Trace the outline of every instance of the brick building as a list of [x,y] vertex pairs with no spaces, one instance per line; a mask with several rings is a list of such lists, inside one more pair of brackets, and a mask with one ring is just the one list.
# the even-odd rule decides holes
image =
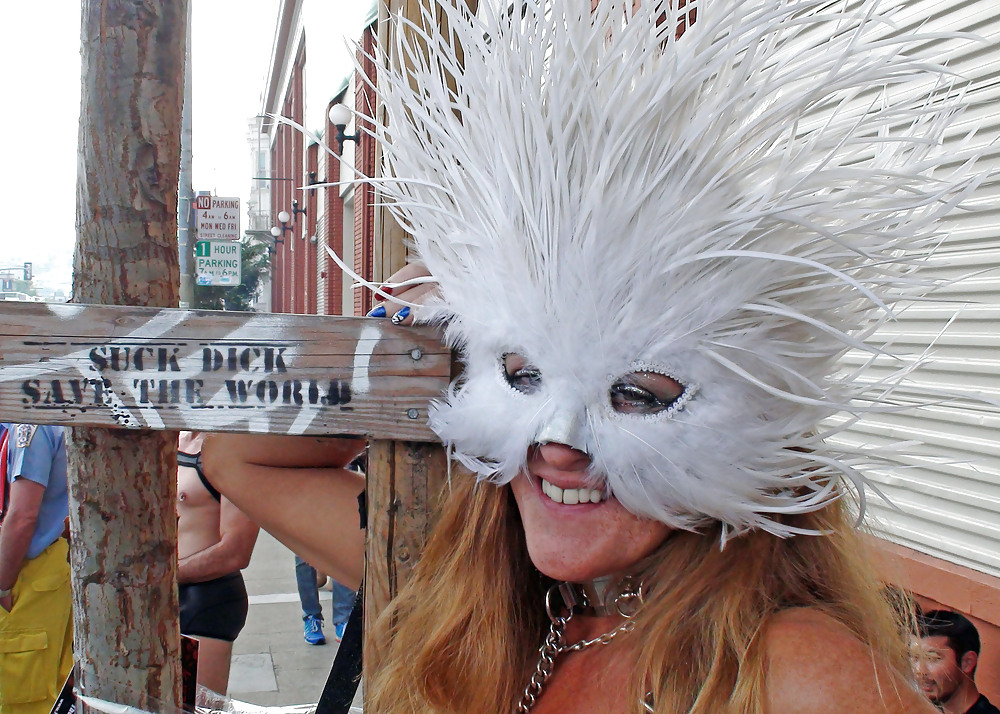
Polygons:
[[[327,3],[287,0],[280,4],[275,45],[265,91],[263,115],[277,115],[308,129],[308,133],[286,123],[264,119],[261,132],[268,142],[270,175],[256,177],[254,181],[270,184],[270,216],[274,237],[270,305],[273,312],[306,314],[362,315],[370,308],[371,296],[367,291],[352,290],[342,271],[329,257],[327,249],[334,251],[361,275],[372,275],[373,204],[370,186],[329,186],[341,180],[342,164],[331,152],[339,151],[336,128],[329,119],[329,108],[340,102],[365,114],[371,112],[373,91],[366,82],[355,81],[354,74],[332,79],[318,72],[306,75],[307,36],[321,38],[309,48],[309,55],[320,57],[333,46],[346,53],[341,39],[323,28],[337,26],[336,8]],[[355,166],[368,175],[374,169],[374,140],[352,121],[344,133],[355,138],[343,142],[344,172]],[[356,31],[360,61],[374,80],[374,65],[362,55],[374,47],[375,7]]]

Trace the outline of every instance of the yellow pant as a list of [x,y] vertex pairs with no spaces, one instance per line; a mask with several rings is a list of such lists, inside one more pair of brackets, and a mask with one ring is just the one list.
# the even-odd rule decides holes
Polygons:
[[35,559],[26,561],[13,588],[13,606],[9,613],[0,606],[0,714],[48,714],[72,666],[72,599],[70,585],[70,570],[67,561],[68,542],[60,538]]

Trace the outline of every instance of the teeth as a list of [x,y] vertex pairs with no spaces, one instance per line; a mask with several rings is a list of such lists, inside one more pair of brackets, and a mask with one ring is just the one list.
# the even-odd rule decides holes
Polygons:
[[547,497],[555,502],[567,505],[574,505],[586,503],[598,503],[604,500],[602,491],[583,488],[579,489],[563,489],[540,478],[542,491]]

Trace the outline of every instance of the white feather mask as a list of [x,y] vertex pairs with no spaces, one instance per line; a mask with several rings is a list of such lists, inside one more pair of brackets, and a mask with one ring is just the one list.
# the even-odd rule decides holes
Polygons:
[[[687,529],[717,519],[736,532],[759,527],[784,536],[796,531],[773,515],[814,510],[840,495],[844,477],[862,488],[866,455],[831,446],[820,423],[834,413],[892,409],[891,392],[921,360],[905,355],[889,383],[838,371],[839,358],[849,349],[892,352],[862,343],[901,301],[926,294],[934,287],[919,278],[919,265],[940,239],[936,224],[974,185],[968,157],[942,149],[942,135],[961,107],[946,70],[904,52],[920,38],[885,35],[896,0],[717,0],[684,8],[699,17],[679,38],[672,23],[659,23],[652,3],[633,11],[631,2],[601,2],[593,14],[581,0],[527,0],[513,16],[487,10],[476,18],[443,2],[427,12],[447,18],[451,37],[406,24],[396,51],[414,66],[378,78],[388,120],[376,129],[390,178],[377,181],[441,290],[421,319],[441,321],[467,366],[462,380],[433,408],[431,425],[465,466],[500,484],[519,476],[530,446],[551,434],[591,455],[592,486],[606,490],[634,513]],[[623,377],[636,372],[665,374],[684,387],[681,398],[651,414],[618,413],[610,396]],[[520,355],[533,368],[530,394],[511,387],[502,364],[507,354]]]

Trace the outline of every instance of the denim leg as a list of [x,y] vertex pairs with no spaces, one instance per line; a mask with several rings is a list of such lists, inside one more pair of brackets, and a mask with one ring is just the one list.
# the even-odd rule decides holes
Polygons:
[[322,620],[323,618],[317,584],[317,573],[315,569],[296,555],[295,560],[296,577],[298,592],[303,613],[303,619],[310,615]]
[[331,577],[332,587],[332,592],[331,621],[335,624],[346,623],[352,610],[356,596],[356,592],[334,580]]

